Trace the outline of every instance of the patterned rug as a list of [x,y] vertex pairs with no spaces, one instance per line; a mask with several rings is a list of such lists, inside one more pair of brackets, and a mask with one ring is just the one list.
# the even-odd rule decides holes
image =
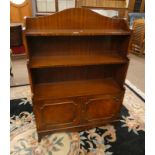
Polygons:
[[127,88],[122,108],[120,114],[121,118],[115,125],[111,124],[85,131],[79,132],[67,133],[57,133],[46,136],[38,144],[37,138],[36,127],[34,115],[32,109],[32,103],[30,99],[30,90],[29,86],[24,86],[26,87],[11,88],[10,119],[11,125],[10,124],[11,131],[10,135],[11,139],[10,145],[11,155],[145,155],[145,137],[144,126],[145,122],[144,113],[144,105],[143,101],[138,98],[134,93]]

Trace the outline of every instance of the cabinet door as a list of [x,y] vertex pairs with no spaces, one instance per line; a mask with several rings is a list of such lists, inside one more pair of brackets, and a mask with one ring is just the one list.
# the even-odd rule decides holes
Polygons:
[[72,125],[75,125],[79,123],[80,115],[80,103],[79,105],[75,98],[68,98],[64,99],[46,100],[34,101],[34,108],[36,120],[37,126],[38,129],[40,130],[44,129],[62,128]]
[[84,104],[85,108],[84,107],[85,115],[85,121],[89,122],[94,121],[97,123],[97,121],[101,121],[107,119],[109,119],[115,116],[119,113],[120,107],[122,103],[123,94],[118,94],[114,95],[101,95],[90,97],[88,98],[86,103]]

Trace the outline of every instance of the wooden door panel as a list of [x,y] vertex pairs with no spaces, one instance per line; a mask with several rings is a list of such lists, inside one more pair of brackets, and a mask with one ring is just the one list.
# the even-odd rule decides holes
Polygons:
[[17,4],[10,2],[10,22],[13,23],[23,23],[23,25],[25,21],[24,18],[25,16],[30,17],[32,16],[32,4],[31,0],[26,0],[21,4]]
[[94,97],[88,99],[85,105],[85,120],[88,121],[98,121],[110,118],[116,115],[119,111],[122,100],[123,95],[103,95]]
[[39,129],[43,129],[43,128],[47,129],[57,127],[64,127],[72,125],[75,125],[79,123],[80,111],[80,104],[73,99],[61,99],[57,100],[45,100],[37,101],[37,103],[34,103],[34,108],[39,110],[34,110],[36,114],[36,118],[38,123],[37,125]]

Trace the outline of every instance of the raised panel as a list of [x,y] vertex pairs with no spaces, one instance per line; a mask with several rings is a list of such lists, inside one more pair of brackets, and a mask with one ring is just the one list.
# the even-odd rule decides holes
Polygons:
[[40,129],[42,128],[49,129],[47,128],[62,126],[62,127],[75,124],[76,125],[79,121],[80,105],[72,99],[61,99],[57,100],[45,100],[37,101],[37,103],[36,105],[38,110],[37,111],[36,117],[37,117],[39,124],[38,124]]
[[88,99],[85,105],[85,120],[88,121],[98,121],[111,118],[112,117],[116,115],[119,111],[122,100],[122,94],[121,96],[119,95],[103,95],[94,97]]

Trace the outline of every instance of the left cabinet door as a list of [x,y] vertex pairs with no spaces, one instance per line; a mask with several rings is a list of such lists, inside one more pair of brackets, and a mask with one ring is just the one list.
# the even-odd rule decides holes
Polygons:
[[79,124],[80,118],[80,103],[75,99],[77,98],[67,98],[63,99],[57,99],[45,100],[41,100],[37,101],[33,100],[34,110],[36,121],[38,131],[39,130],[56,130],[60,128],[65,128],[71,126],[75,126]]

